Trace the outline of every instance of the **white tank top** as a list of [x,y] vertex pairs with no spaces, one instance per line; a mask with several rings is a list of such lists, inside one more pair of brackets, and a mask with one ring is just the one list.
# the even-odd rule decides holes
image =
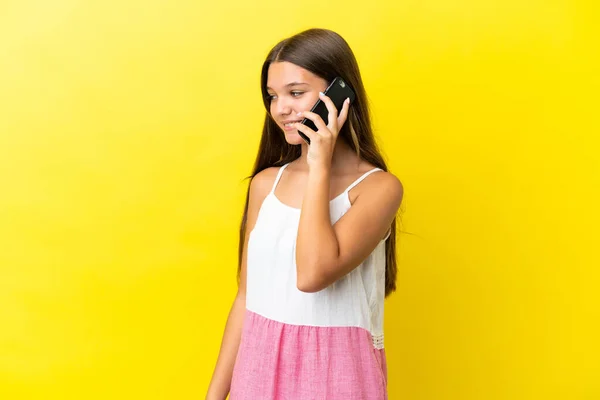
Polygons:
[[[255,225],[250,234],[247,253],[247,271],[246,306],[248,310],[278,322],[296,325],[304,325],[326,327],[361,327],[369,331],[375,348],[383,348],[383,324],[385,289],[385,241],[389,237],[389,233],[360,265],[325,289],[315,293],[306,293],[297,289],[295,256],[297,235],[301,210],[282,203],[275,195],[275,189],[287,164],[279,170],[272,189],[261,205]],[[355,181],[342,193],[330,202],[330,214],[332,226],[352,207],[347,193],[370,174],[382,169],[375,168],[363,175]]]

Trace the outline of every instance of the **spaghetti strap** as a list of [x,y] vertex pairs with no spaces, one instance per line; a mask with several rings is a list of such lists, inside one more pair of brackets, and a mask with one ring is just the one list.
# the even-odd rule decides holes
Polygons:
[[[346,194],[348,192],[363,180],[369,175],[377,171],[383,170],[380,168],[374,168],[364,174],[352,183],[345,191]],[[390,237],[391,233],[391,227],[387,232],[385,238],[381,241],[385,241],[384,242]]]
[[367,172],[360,177],[351,184],[345,191],[346,193],[348,192],[363,180],[369,175],[374,172],[381,170],[380,168],[375,168]]
[[386,236],[383,240],[384,241],[386,241],[391,235],[391,227],[388,231],[387,235]]
[[283,171],[287,166],[290,163],[287,163],[280,167],[277,175],[270,193],[273,194],[274,194],[275,189],[282,175]]

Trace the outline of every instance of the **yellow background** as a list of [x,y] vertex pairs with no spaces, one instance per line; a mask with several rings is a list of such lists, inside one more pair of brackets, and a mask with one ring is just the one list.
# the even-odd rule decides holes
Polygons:
[[600,181],[598,105],[598,8],[589,1],[545,0],[313,1],[211,2],[155,0],[145,1],[5,0],[0,3],[0,399],[203,399],[218,351],[224,323],[235,292],[237,235],[248,175],[256,154],[264,111],[259,92],[259,68],[270,47],[284,37],[309,27],[326,27],[340,32],[355,50],[372,104],[375,126],[391,168],[405,186],[399,254],[398,291],[385,304],[390,399],[424,400],[517,399],[600,399],[598,210]]

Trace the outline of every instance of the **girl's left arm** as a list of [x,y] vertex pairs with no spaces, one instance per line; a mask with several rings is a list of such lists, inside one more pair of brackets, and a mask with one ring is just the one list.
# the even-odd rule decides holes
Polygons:
[[375,172],[362,182],[359,195],[348,212],[332,226],[329,209],[329,193],[330,171],[326,165],[310,168],[308,182],[302,205],[296,248],[297,286],[299,290],[306,292],[315,292],[323,289],[350,272],[369,256],[385,235],[398,211],[403,197],[403,185],[393,174],[386,172]]

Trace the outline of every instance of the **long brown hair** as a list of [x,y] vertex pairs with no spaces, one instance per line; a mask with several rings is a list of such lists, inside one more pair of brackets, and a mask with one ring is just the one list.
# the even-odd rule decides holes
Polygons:
[[[266,87],[270,63],[286,61],[292,63],[309,71],[330,83],[337,76],[342,77],[355,92],[356,98],[349,110],[347,121],[341,128],[338,138],[346,141],[359,157],[383,170],[388,171],[386,164],[379,150],[374,138],[367,99],[356,58],[348,44],[338,33],[324,29],[310,29],[283,40],[273,47],[262,66],[261,89],[266,112],[258,154],[250,178],[254,178],[258,173],[270,167],[283,165],[301,157],[301,146],[288,144],[282,131],[270,115],[270,102]],[[397,262],[396,257],[396,218],[394,218],[391,228],[391,234],[386,243],[386,262],[385,295],[387,296],[396,289]],[[241,267],[245,240],[250,186],[249,182],[244,211],[239,232],[238,267],[238,280]]]

